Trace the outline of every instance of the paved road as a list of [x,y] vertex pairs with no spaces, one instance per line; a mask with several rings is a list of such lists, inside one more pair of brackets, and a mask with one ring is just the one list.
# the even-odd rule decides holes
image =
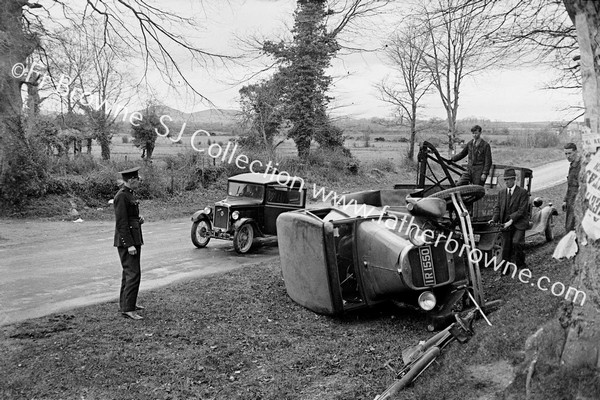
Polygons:
[[[110,221],[85,221],[81,223],[5,220],[0,222],[0,318],[1,325],[90,304],[118,299],[121,268],[116,250],[112,246],[114,223]],[[185,219],[153,222],[149,221],[144,226],[145,245],[142,250],[142,291],[168,284],[175,281],[226,271],[259,262],[277,259],[278,254],[276,246],[265,246],[246,256],[237,256],[230,242],[212,240],[206,249],[196,249],[189,240],[191,221]],[[569,164],[564,160],[534,169],[533,190],[540,190],[564,182]]]
[[[45,315],[55,312],[118,298],[121,269],[116,249],[112,245],[115,222],[104,221],[64,222],[46,222],[3,220],[0,225],[0,325]],[[148,220],[144,227],[144,245],[142,249],[142,291],[168,284],[175,281],[226,271],[261,261],[273,260],[279,256],[275,246],[263,246],[251,254],[240,256],[234,251],[231,242],[212,240],[205,249],[196,249],[190,241],[191,220],[187,219],[153,222]]]
[[553,162],[537,168],[533,168],[532,191],[535,192],[566,182],[569,167],[569,163],[566,159],[559,161]]

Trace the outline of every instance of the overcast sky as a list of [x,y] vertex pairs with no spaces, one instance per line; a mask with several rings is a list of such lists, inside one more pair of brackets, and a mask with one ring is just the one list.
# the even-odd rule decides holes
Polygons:
[[[552,71],[540,67],[515,70],[491,71],[479,76],[465,80],[461,88],[459,118],[480,117],[492,120],[515,121],[537,121],[570,119],[572,114],[561,111],[570,105],[580,103],[581,95],[571,95],[563,91],[550,91],[542,89],[552,76]],[[159,3],[161,7],[168,7],[185,16],[193,16],[200,22],[195,30],[184,32],[189,41],[201,48],[226,54],[237,54],[239,46],[236,37],[246,37],[250,35],[277,36],[293,25],[293,12],[297,3],[293,0],[206,0],[201,2],[188,0],[172,0]],[[393,72],[378,52],[339,56],[329,71],[334,78],[332,112],[336,114],[350,114],[357,117],[390,117],[393,111],[390,106],[379,100],[374,85]],[[202,94],[211,100],[217,108],[238,108],[238,91],[244,83],[240,83],[243,79],[260,70],[261,63],[247,61],[240,64],[220,65],[206,69],[191,65],[185,51],[179,49],[175,51],[188,78]],[[177,93],[160,82],[157,73],[152,73],[153,87],[158,93],[159,99],[167,105],[188,112],[206,109],[210,105]],[[424,100],[425,108],[420,111],[422,117],[433,117],[446,118],[438,96],[434,94]],[[376,31],[368,31],[362,37],[368,39],[360,44],[375,48],[380,45],[378,36],[385,36],[390,28],[385,26],[393,17],[376,22],[380,28]],[[143,104],[145,100],[140,99],[139,103]]]

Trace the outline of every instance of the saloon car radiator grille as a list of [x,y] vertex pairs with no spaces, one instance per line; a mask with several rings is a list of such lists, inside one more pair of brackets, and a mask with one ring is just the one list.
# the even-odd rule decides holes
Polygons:
[[429,287],[448,282],[450,275],[446,252],[445,252],[443,242],[436,246],[422,246],[411,249],[408,255],[411,268],[413,285],[417,287]]
[[220,206],[216,206],[215,209],[214,220],[213,225],[216,229],[217,228],[228,230],[228,224],[229,218],[228,211],[229,211],[227,207]]

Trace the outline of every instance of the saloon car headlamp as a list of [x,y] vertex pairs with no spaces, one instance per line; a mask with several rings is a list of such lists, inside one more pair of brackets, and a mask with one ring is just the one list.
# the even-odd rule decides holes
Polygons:
[[234,221],[235,220],[239,219],[239,213],[238,211],[234,211],[231,215],[231,217]]
[[432,292],[428,291],[422,292],[418,299],[418,303],[421,308],[426,311],[429,311],[433,309],[436,305],[437,301],[435,296]]
[[410,242],[416,246],[421,246],[423,245],[432,243],[432,238],[427,235],[425,235],[425,231],[421,229],[416,226],[412,226],[408,234]]
[[212,209],[208,206],[202,211],[206,214],[210,214],[212,211]]

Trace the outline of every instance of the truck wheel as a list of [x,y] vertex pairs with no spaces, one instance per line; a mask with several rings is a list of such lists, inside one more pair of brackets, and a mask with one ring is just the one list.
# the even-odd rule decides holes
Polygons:
[[496,260],[495,266],[496,265],[500,265],[503,259],[503,250],[504,242],[502,234],[498,234],[492,248],[489,252],[490,257],[492,257],[488,259],[495,258]]
[[253,243],[254,235],[254,229],[250,223],[244,223],[235,231],[233,241],[235,251],[240,254],[244,254],[248,252],[251,248]]
[[450,194],[460,194],[463,200],[466,205],[473,203],[481,198],[485,195],[485,190],[483,186],[475,185],[466,185],[464,186],[458,186],[447,189],[432,194],[428,197],[433,197],[440,198],[446,200],[448,204],[452,204],[450,198]]
[[191,239],[194,245],[198,248],[203,248],[210,242],[210,238],[207,233],[211,230],[209,221],[202,219],[193,223],[191,230]]
[[554,216],[550,215],[547,221],[545,231],[545,237],[547,242],[551,242],[554,238],[553,231],[552,223],[553,225],[553,217]]

